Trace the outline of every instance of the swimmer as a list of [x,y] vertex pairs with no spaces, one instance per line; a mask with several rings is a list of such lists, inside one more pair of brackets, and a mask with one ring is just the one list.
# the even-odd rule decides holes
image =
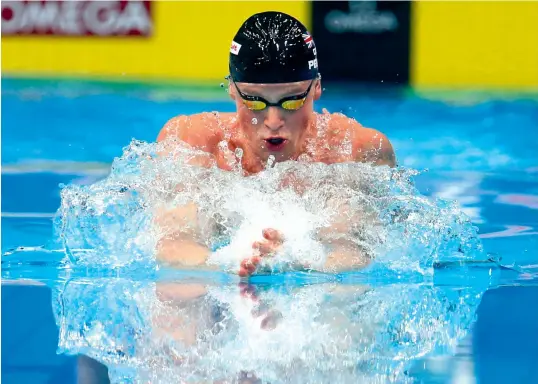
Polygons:
[[[331,164],[342,162],[362,162],[392,167],[396,165],[395,153],[388,138],[377,130],[364,127],[353,119],[339,113],[316,113],[313,108],[314,101],[319,99],[322,93],[321,78],[318,66],[318,54],[313,38],[303,24],[291,16],[280,12],[263,12],[249,17],[242,25],[232,40],[229,57],[228,93],[235,103],[236,113],[205,113],[177,116],[166,122],[156,141],[170,143],[181,141],[208,154],[193,160],[196,165],[207,166],[215,164],[223,170],[232,171],[239,161],[245,177],[263,171],[270,157],[276,162],[293,161],[307,161]],[[191,267],[204,265],[210,253],[209,249],[197,243],[189,233],[176,233],[159,241],[157,256],[160,261],[168,264]],[[283,234],[272,228],[267,228],[260,235],[260,239],[252,244],[253,254],[238,266],[238,274],[245,277],[254,274],[263,257],[268,257],[278,251],[285,240]],[[344,244],[333,243],[324,270],[333,272],[363,267],[367,258],[356,256],[361,251]],[[163,215],[160,219],[161,224],[171,217],[186,219],[196,216],[196,208],[191,205]],[[232,156],[238,148],[243,152],[240,158]],[[350,143],[348,151],[340,150],[346,142]]]

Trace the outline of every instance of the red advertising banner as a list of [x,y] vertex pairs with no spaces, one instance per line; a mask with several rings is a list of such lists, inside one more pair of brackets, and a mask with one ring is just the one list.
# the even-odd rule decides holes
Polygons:
[[110,1],[86,1],[82,0],[60,1],[1,1],[1,13],[2,19],[1,30],[3,36],[14,35],[47,35],[70,36],[99,36],[103,37],[114,36],[151,36],[153,28],[152,9],[152,1],[130,1],[126,0]]

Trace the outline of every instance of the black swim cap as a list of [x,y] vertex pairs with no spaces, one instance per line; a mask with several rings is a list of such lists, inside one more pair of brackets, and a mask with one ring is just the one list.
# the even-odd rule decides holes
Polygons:
[[286,83],[314,79],[318,74],[317,54],[314,42],[312,37],[303,24],[293,17],[284,13],[271,11],[255,14],[247,19],[240,28],[233,39],[230,50],[229,67],[231,78],[236,82],[259,83]]

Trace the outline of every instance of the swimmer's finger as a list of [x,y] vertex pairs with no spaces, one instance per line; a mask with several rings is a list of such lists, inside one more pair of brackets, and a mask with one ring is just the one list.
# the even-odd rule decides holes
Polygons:
[[241,264],[241,267],[250,270],[255,270],[255,269],[259,264],[261,260],[261,257],[257,256],[255,256],[253,257],[244,259]]
[[252,248],[256,251],[258,251],[260,256],[266,256],[271,250],[271,243],[265,240],[263,241],[255,241],[252,246]]
[[284,237],[281,232],[271,228],[267,228],[262,231],[262,236],[268,240],[269,240],[281,243],[284,241]]
[[259,264],[261,260],[261,257],[255,256],[256,257],[247,258],[242,261],[240,265],[239,274],[241,277],[249,276],[254,273]]
[[278,231],[274,230],[276,229],[269,228],[265,228],[267,229],[262,230],[262,233],[263,237],[269,240],[275,240],[277,237],[278,239]]
[[245,268],[241,267],[239,270],[238,275],[241,277],[248,277],[254,273]]
[[244,268],[240,268],[239,272],[238,273],[239,276],[242,277],[247,277],[251,275],[251,273],[250,273],[245,269]]
[[255,241],[254,243],[253,241],[252,248],[256,251],[258,251],[258,255],[260,255],[264,252],[262,252],[262,248],[264,247],[265,242]]

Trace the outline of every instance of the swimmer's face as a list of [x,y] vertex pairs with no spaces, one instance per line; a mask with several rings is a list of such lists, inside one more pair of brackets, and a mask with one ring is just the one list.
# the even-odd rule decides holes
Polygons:
[[[284,161],[298,155],[313,115],[313,102],[321,97],[321,90],[320,79],[292,83],[276,84],[261,84],[239,83],[230,82],[229,90],[231,97],[235,100],[241,127],[246,134],[249,144],[264,161],[272,154],[276,160]],[[266,106],[267,102],[271,104],[281,103],[279,106]]]

